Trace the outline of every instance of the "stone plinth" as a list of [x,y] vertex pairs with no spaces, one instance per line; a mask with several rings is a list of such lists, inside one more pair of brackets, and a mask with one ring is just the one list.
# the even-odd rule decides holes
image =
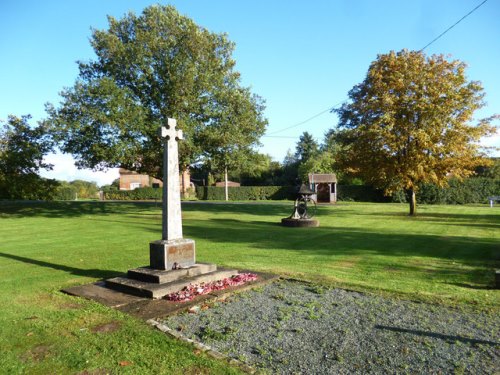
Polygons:
[[292,227],[319,227],[319,221],[314,219],[302,219],[288,218],[284,218],[280,221],[283,226]]
[[232,276],[238,274],[238,270],[226,269],[217,270],[216,266],[212,264],[195,264],[194,266],[183,269],[175,270],[167,270],[161,271],[145,267],[132,270],[129,271],[127,277],[117,277],[105,280],[106,287],[129,294],[142,297],[157,299],[161,298],[171,293],[179,291],[191,284],[206,283],[221,280]]
[[191,277],[216,271],[218,267],[214,264],[204,263],[198,263],[191,267],[168,271],[153,269],[149,267],[142,267],[134,269],[128,271],[127,276],[128,278],[146,282],[156,283],[160,284],[180,280],[178,279]]
[[178,267],[192,267],[195,263],[195,243],[193,239],[179,239],[165,241],[163,240],[154,241],[150,243],[150,266],[152,269],[163,270],[171,270],[174,268],[174,264]]

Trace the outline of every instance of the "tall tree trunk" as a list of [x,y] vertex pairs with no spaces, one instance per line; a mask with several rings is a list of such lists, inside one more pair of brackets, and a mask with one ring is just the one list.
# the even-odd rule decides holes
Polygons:
[[415,216],[417,212],[416,211],[416,196],[415,192],[413,188],[412,188],[408,190],[408,196],[410,208],[409,216]]
[[224,171],[225,179],[225,201],[228,201],[228,177],[227,166],[226,166]]

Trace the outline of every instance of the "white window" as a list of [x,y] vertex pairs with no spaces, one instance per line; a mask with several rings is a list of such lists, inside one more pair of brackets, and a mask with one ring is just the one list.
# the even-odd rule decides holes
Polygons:
[[134,183],[130,183],[130,190],[136,190],[134,189],[139,188],[141,187],[141,183],[135,182]]

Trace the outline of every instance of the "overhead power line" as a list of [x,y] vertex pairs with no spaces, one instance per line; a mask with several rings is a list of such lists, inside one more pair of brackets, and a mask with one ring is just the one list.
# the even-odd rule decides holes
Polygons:
[[[327,112],[331,112],[332,110],[337,108],[341,104],[343,104],[346,100],[336,103],[333,107],[330,107],[320,112],[305,120],[295,124],[267,134],[262,137],[277,138],[296,138],[298,137],[280,136],[273,136],[273,135],[302,125],[322,115]],[[443,36],[449,31],[474,12],[487,2],[489,0],[485,0],[482,2],[466,14],[456,22],[435,38],[423,47],[419,52],[423,51],[425,49],[431,45]]]
[[332,110],[337,108],[340,104],[344,103],[344,101],[341,101],[333,106],[326,109],[320,112],[305,120],[295,124],[291,126],[286,127],[276,131],[271,132],[266,134],[265,137],[268,137],[274,134],[275,134],[294,128],[304,124],[322,115],[327,112],[331,112]]
[[489,0],[484,0],[483,2],[478,5],[473,9],[465,15],[455,23],[426,45],[422,48],[419,52],[423,51],[425,49],[439,39],[449,31],[457,25],[467,17],[471,14],[488,1]]
[[329,107],[329,108],[320,112],[305,120],[291,126],[286,127],[281,129],[267,134],[267,136],[269,136],[275,134],[297,127],[306,123],[316,118],[329,111],[331,111],[332,107]]
[[263,137],[268,138],[282,138],[295,139],[299,138],[299,136],[293,137],[285,135],[263,135]]

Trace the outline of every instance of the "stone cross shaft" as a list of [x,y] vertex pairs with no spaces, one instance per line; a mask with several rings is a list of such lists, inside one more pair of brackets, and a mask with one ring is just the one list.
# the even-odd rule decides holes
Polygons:
[[183,238],[180,196],[179,165],[178,158],[178,140],[183,140],[183,135],[181,130],[176,130],[176,119],[168,118],[166,127],[162,126],[159,130],[159,134],[162,139],[164,144],[163,157],[163,191],[162,214],[162,241],[169,241]]

